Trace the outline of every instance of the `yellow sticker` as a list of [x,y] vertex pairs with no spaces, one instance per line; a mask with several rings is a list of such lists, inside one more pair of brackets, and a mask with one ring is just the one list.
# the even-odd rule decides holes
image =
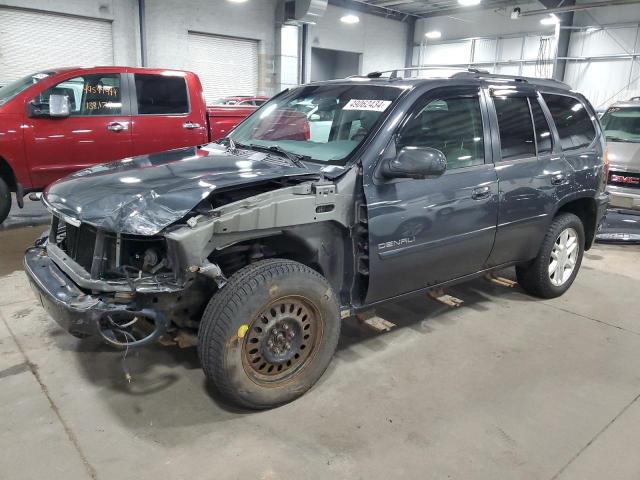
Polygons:
[[248,325],[244,324],[238,328],[237,334],[238,338],[243,338],[248,330],[249,329]]

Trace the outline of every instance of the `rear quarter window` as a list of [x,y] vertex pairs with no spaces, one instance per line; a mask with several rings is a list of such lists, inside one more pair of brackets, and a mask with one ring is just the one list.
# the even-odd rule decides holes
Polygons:
[[560,139],[560,143],[563,150],[573,150],[587,147],[594,140],[596,133],[594,125],[590,115],[585,106],[581,101],[573,97],[563,95],[543,94],[543,97],[550,111],[558,132]]

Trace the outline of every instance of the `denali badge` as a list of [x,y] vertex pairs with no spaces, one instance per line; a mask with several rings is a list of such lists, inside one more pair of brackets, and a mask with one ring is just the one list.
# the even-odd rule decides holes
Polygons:
[[415,242],[416,236],[407,237],[396,240],[380,243],[378,245],[378,249],[380,250],[399,247],[408,245]]

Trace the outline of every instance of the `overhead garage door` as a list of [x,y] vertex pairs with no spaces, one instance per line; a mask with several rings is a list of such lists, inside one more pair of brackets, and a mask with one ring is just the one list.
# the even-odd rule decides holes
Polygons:
[[80,18],[46,13],[0,8],[0,86],[37,71],[54,67],[104,65],[113,65],[113,50],[112,27],[110,22],[101,20]]
[[258,91],[258,42],[253,40],[217,36],[190,32],[188,36],[189,58],[189,69],[199,75],[202,82],[208,104],[216,99],[228,96],[247,95],[256,95]]

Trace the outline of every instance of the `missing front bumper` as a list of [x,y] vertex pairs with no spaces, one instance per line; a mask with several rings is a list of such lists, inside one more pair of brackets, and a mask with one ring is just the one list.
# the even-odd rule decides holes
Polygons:
[[[156,341],[168,330],[169,322],[161,312],[148,308],[142,308],[134,303],[128,304],[110,303],[97,296],[86,294],[56,265],[42,248],[35,247],[27,250],[24,260],[24,267],[32,288],[46,311],[62,328],[78,338],[93,336],[99,336],[107,343],[117,347],[145,345]],[[116,331],[118,326],[126,325],[127,319],[142,318],[152,327],[142,338],[128,337]]]

